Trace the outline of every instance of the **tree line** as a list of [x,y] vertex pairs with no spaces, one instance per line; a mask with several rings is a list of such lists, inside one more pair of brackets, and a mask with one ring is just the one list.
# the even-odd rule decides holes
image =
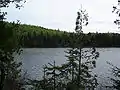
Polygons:
[[[94,46],[99,47],[109,47],[113,46],[115,47],[119,47],[119,34],[111,33],[92,33],[84,34],[82,31],[82,26],[83,24],[87,25],[88,23],[87,14],[84,14],[82,10],[81,9],[79,13],[78,11],[78,16],[76,20],[76,33],[64,32],[63,31],[47,29],[42,27],[22,24],[22,25],[18,23],[12,23],[4,22],[3,20],[6,14],[6,12],[1,13],[3,12],[0,11],[0,28],[1,31],[0,36],[1,36],[0,41],[0,90],[25,90],[27,87],[24,86],[29,85],[33,87],[29,90],[63,90],[64,87],[65,89],[66,90],[85,90],[87,86],[89,90],[94,90],[97,86],[100,83],[97,83],[97,79],[95,73],[92,73],[92,68],[93,70],[96,66],[96,60],[99,56],[99,51],[98,53],[94,47]],[[71,47],[73,48],[66,50],[67,56],[67,62],[59,66],[56,66],[55,60],[53,63],[48,63],[48,65],[44,65],[43,69],[44,75],[42,80],[33,80],[29,79],[23,75],[22,77],[21,72],[21,68],[19,67],[23,64],[21,62],[17,62],[14,56],[14,54],[18,54],[22,53],[20,48],[22,44],[22,47]],[[112,82],[113,80],[113,86],[111,87],[117,88],[115,89],[120,90],[120,77],[119,72],[120,74],[120,69],[110,63],[109,64],[113,67],[111,72],[113,73],[114,77],[115,78],[110,78]],[[10,2],[11,3],[15,3],[16,7],[20,9],[21,5],[17,3],[19,3],[24,0],[1,0],[0,3],[0,10],[1,10],[2,7],[9,7]],[[87,50],[82,49],[85,47],[89,47],[92,46],[92,48],[87,48]],[[83,22],[85,19],[85,23]],[[83,17],[80,16],[82,15]]]
[[[74,32],[69,32],[61,31],[58,29],[59,30],[48,29],[43,27],[30,25],[22,24],[19,25],[19,26],[21,30],[20,32],[17,32],[22,35],[22,38],[21,43],[23,47],[30,48],[50,48],[67,47],[72,47],[73,43],[75,43],[77,38],[79,37],[81,36],[79,36]],[[93,47],[91,46],[100,47],[120,47],[120,34],[118,33],[97,33],[99,32],[94,33],[88,32],[90,33],[84,34],[86,33],[80,34],[84,37],[82,41],[80,42],[83,42],[85,47]],[[7,23],[10,24],[6,27],[8,27],[8,30],[12,25],[11,23]]]

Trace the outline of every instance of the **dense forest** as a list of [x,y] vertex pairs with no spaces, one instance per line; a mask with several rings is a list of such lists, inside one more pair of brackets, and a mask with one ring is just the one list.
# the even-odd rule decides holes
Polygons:
[[[100,75],[95,74],[92,70],[97,67],[96,60],[99,58],[100,54],[96,49],[95,47],[119,47],[120,45],[120,34],[116,33],[86,33],[88,34],[83,33],[82,27],[88,25],[88,15],[85,11],[81,9],[77,12],[76,25],[75,32],[67,32],[58,30],[48,29],[43,27],[30,25],[22,24],[19,23],[19,20],[17,23],[11,22],[5,22],[4,20],[7,13],[7,12],[3,11],[2,13],[1,8],[8,8],[10,3],[15,4],[15,7],[20,9],[22,6],[20,2],[22,1],[26,2],[23,0],[1,0],[0,3],[0,31],[1,29],[0,38],[0,90],[54,90],[98,90],[99,86],[101,90],[107,89],[111,90],[115,89],[116,90],[120,90],[120,68],[115,66],[110,62],[106,62],[111,66],[109,73],[110,71],[112,76],[111,77],[101,76],[106,80],[106,78],[110,79],[106,81],[112,83],[111,84],[111,86],[107,83],[99,82]],[[66,55],[65,55],[67,58],[65,63],[58,65],[57,65],[55,59],[53,62],[49,62],[42,67],[43,69],[43,78],[39,80],[33,79],[29,76],[27,72],[22,72],[22,62],[17,61],[16,54],[20,55],[22,50],[21,46],[24,48],[28,48],[28,47],[32,48],[36,47],[41,48],[49,48],[68,47],[72,47],[65,51]],[[113,11],[114,13],[117,9],[117,15],[118,13],[120,18],[120,9],[119,9],[115,6],[113,6]],[[115,24],[119,26],[120,24],[120,20],[116,19]],[[118,0],[118,5],[120,5],[120,0]],[[90,48],[84,49],[84,47],[92,47]]]
[[[22,37],[21,44],[22,42],[23,47],[30,48],[37,48],[35,47],[44,48],[49,48],[68,47],[72,47],[73,44],[71,43],[75,43],[77,38],[79,37],[76,33],[72,32],[67,32],[58,30],[48,29],[43,27],[30,25],[23,24],[19,24],[21,25],[19,26],[21,31],[18,33],[21,33]],[[83,40],[84,44],[85,47],[89,47],[93,46],[98,47],[120,47],[120,34],[116,33],[101,33],[95,32],[97,33],[91,33],[83,34],[84,38]],[[7,26],[8,28],[11,27],[12,24],[10,23],[7,24],[11,24]]]

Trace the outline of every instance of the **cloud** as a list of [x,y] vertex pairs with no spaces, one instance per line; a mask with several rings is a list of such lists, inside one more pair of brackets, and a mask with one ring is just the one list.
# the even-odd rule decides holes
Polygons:
[[92,31],[92,29],[96,30],[99,29],[103,31],[109,31],[110,28],[115,29],[116,27],[113,22],[113,21],[117,18],[113,16],[112,11],[112,6],[118,1],[116,0],[27,0],[27,3],[23,6],[25,7],[20,9],[22,10],[17,10],[14,8],[8,8],[8,13],[7,17],[9,21],[13,21],[17,19],[18,19],[22,22],[20,23],[25,23],[30,24],[43,26],[45,27],[57,29],[69,31],[72,30],[74,31],[75,23],[76,18],[77,14],[76,12],[80,9],[81,3],[83,7],[87,11],[90,18],[89,21],[89,25],[84,29],[87,29],[86,32],[88,29]]

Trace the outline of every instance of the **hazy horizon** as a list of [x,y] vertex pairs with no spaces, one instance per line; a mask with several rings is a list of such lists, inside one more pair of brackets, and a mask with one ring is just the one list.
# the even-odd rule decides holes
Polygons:
[[7,8],[3,9],[8,12],[7,19],[7,21],[14,21],[21,20],[19,21],[23,24],[28,24],[40,26],[47,28],[54,29],[59,29],[64,31],[73,32],[75,27],[75,21],[77,16],[77,12],[80,8],[82,4],[83,9],[87,9],[86,10],[89,16],[89,22],[88,26],[83,29],[84,32],[102,32],[115,32],[119,33],[118,26],[113,23],[116,18],[116,15],[112,13],[113,8],[113,5],[117,5],[117,0],[26,0],[28,1],[24,4],[24,8],[22,8],[19,10],[14,8],[13,5],[6,9]]

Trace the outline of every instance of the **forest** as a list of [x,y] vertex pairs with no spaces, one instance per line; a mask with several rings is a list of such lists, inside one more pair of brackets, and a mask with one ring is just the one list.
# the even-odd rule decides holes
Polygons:
[[[75,23],[76,27],[75,28],[75,32],[65,32],[65,31],[49,29],[44,27],[24,24],[20,24],[20,22],[19,21],[15,22],[6,22],[5,20],[7,12],[2,9],[3,8],[8,8],[11,3],[15,5],[15,9],[16,8],[20,9],[22,6],[20,2],[26,3],[25,2],[27,1],[21,0],[0,0],[0,54],[0,90],[106,90],[104,89],[113,90],[120,90],[120,67],[115,66],[111,62],[107,62],[110,66],[110,70],[111,76],[105,77],[103,76],[104,80],[108,79],[109,84],[107,83],[101,85],[98,80],[99,79],[99,75],[95,73],[93,69],[97,68],[97,60],[100,56],[101,52],[100,54],[97,50],[96,47],[120,47],[120,34],[116,33],[97,33],[99,32],[94,33],[88,32],[90,33],[83,33],[83,26],[87,26],[88,24],[88,15],[85,10],[80,9],[77,13],[76,21]],[[23,50],[23,48],[63,48],[70,47],[65,52],[66,61],[64,63],[57,65],[55,60],[54,59],[41,67],[39,68],[42,68],[43,75],[41,79],[34,79],[30,77],[29,76],[27,72],[22,72],[24,63],[23,64],[22,60],[19,61],[18,59]],[[112,12],[116,14],[120,17],[120,9],[119,9],[115,6],[113,6],[113,10]],[[118,29],[120,24],[120,20],[115,19],[117,20],[113,22],[118,25]],[[118,6],[120,6],[120,0],[118,0]],[[28,59],[27,62],[31,62]],[[41,63],[41,61],[37,63]],[[104,69],[103,66],[102,69]],[[33,71],[33,69],[30,70]],[[100,87],[100,89],[97,88]],[[90,48],[85,48],[88,47]]]
[[[20,30],[21,31],[17,33],[19,33],[23,36],[22,37],[21,41],[22,47],[27,48],[51,48],[68,47],[72,47],[73,44],[72,43],[76,42],[75,40],[79,37],[77,34],[78,33],[72,32],[60,31],[59,29],[57,30],[49,29],[39,26],[30,25],[24,24],[19,24]],[[120,47],[120,34],[118,33],[97,33],[99,32],[93,33],[90,32],[86,34],[85,33],[81,34],[85,37],[84,38],[82,42],[84,42],[84,46],[87,47],[92,47],[94,45],[96,47]],[[7,25],[7,28],[11,27],[12,25],[11,23],[5,22],[10,25]],[[75,42],[72,42],[70,41],[74,41]]]

